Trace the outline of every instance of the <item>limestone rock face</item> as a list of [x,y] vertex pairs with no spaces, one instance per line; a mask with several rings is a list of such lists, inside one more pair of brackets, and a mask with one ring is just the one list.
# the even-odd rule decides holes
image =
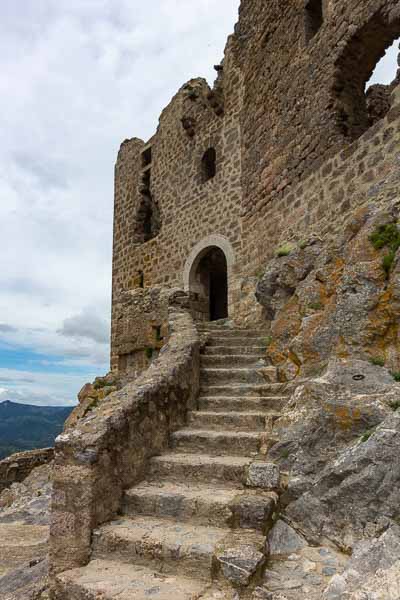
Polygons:
[[271,322],[272,341],[267,352],[273,364],[279,367],[281,379],[291,379],[299,375],[314,376],[320,372],[332,357],[346,358],[351,357],[383,363],[392,371],[400,371],[400,348],[397,330],[398,315],[400,306],[400,267],[397,253],[393,255],[391,263],[384,269],[383,261],[390,251],[387,244],[376,250],[370,237],[379,227],[397,223],[399,206],[394,202],[392,206],[383,211],[372,205],[363,208],[354,213],[342,235],[332,239],[322,240],[313,236],[299,245],[287,255],[271,260],[257,287],[257,298],[264,308],[265,318]]
[[393,414],[393,410],[400,395],[400,386],[384,368],[372,365],[368,362],[357,360],[333,359],[322,377],[300,383],[280,417],[274,423],[273,436],[280,440],[271,448],[269,456],[291,470],[288,494],[296,497],[317,480],[321,475],[321,470],[331,461],[335,461],[340,451],[346,449],[349,443],[358,441],[362,436],[366,436],[386,418]]
[[361,539],[379,535],[389,526],[396,523],[400,517],[400,465],[398,459],[400,448],[400,414],[398,410],[387,417],[369,436],[365,436],[342,450],[334,461],[328,463],[314,481],[312,488],[306,491],[295,501],[286,508],[286,514],[316,537],[327,537],[342,547],[351,548]]
[[365,598],[373,600],[382,600],[399,597],[400,589],[400,528],[395,524],[379,537],[372,540],[367,540],[360,543],[355,547],[353,554],[342,574],[338,574],[333,577],[324,593],[323,600],[361,600]]

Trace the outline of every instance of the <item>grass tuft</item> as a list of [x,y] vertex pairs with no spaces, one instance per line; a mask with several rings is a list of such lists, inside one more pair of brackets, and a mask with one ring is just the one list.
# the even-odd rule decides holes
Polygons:
[[276,253],[277,257],[285,257],[291,254],[291,253],[295,248],[294,244],[290,243],[286,243],[279,247]]
[[392,269],[398,249],[400,248],[400,231],[396,223],[389,223],[387,224],[378,226],[374,232],[370,236],[370,241],[376,250],[380,250],[386,247],[389,251],[382,261],[382,267],[388,277]]
[[370,363],[376,366],[384,367],[385,363],[385,359],[382,357],[378,357],[371,357],[370,359]]

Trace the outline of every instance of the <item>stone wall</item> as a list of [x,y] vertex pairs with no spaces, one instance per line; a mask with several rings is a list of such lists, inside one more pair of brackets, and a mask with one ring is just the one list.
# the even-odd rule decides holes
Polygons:
[[47,448],[13,454],[0,462],[0,493],[5,489],[9,487],[14,483],[23,481],[31,472],[35,468],[51,462],[53,459],[54,452],[52,448]]
[[[251,232],[251,224],[260,219],[269,225],[271,212],[270,202],[280,209],[282,199],[288,187],[316,171],[329,156],[344,148],[366,131],[369,125],[365,87],[377,63],[388,47],[400,34],[400,7],[397,0],[334,1],[330,0],[297,0],[293,2],[242,0],[235,38],[238,47],[237,54],[243,76],[244,96],[241,120],[243,159],[243,214],[255,218],[243,227]],[[308,8],[312,5],[321,7],[321,19],[315,19]]]
[[114,314],[112,335],[113,339],[111,367],[113,371],[118,372],[121,377],[134,378],[149,366],[158,355],[168,335],[168,327],[169,309],[172,304],[179,305],[183,308],[189,308],[189,299],[182,291],[175,289],[168,289],[157,286],[145,289],[139,288],[120,293],[116,299],[113,308]]
[[160,355],[145,372],[135,382],[112,394],[86,417],[78,422],[77,427],[56,438],[55,465],[53,479],[54,489],[52,502],[51,547],[51,568],[53,572],[59,572],[88,563],[90,555],[92,530],[100,524],[113,518],[118,512],[123,491],[144,477],[149,459],[167,447],[170,433],[185,424],[187,411],[195,407],[199,386],[199,339],[192,320],[187,311],[172,306],[169,315],[170,336]]
[[391,109],[384,119],[380,120],[358,139],[322,163],[320,167],[307,177],[291,185],[277,198],[270,197],[265,210],[265,220],[254,219],[251,236],[246,236],[247,261],[246,269],[250,272],[257,272],[259,268],[274,256],[281,245],[289,241],[303,242],[312,234],[319,236],[323,239],[335,237],[342,233],[354,210],[371,202],[375,202],[382,207],[390,203],[398,193],[400,178],[399,160],[400,152],[400,87],[396,87],[391,96]]

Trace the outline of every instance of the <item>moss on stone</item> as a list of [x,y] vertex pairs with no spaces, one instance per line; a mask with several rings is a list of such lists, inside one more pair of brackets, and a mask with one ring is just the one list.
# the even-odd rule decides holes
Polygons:
[[285,257],[291,254],[291,253],[295,248],[294,244],[290,243],[286,243],[284,244],[278,248],[277,253],[277,257]]

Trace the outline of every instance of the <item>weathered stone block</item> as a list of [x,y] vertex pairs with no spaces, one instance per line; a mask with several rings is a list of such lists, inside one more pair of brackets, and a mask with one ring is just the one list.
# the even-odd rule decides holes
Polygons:
[[279,466],[273,463],[259,462],[254,462],[249,467],[246,485],[250,487],[257,487],[266,490],[276,490],[280,488],[281,484],[281,478]]
[[256,573],[257,569],[265,562],[265,555],[256,550],[251,546],[243,545],[231,549],[227,549],[217,557],[218,562],[220,563],[223,574],[232,584],[244,586],[249,584],[252,576]]

